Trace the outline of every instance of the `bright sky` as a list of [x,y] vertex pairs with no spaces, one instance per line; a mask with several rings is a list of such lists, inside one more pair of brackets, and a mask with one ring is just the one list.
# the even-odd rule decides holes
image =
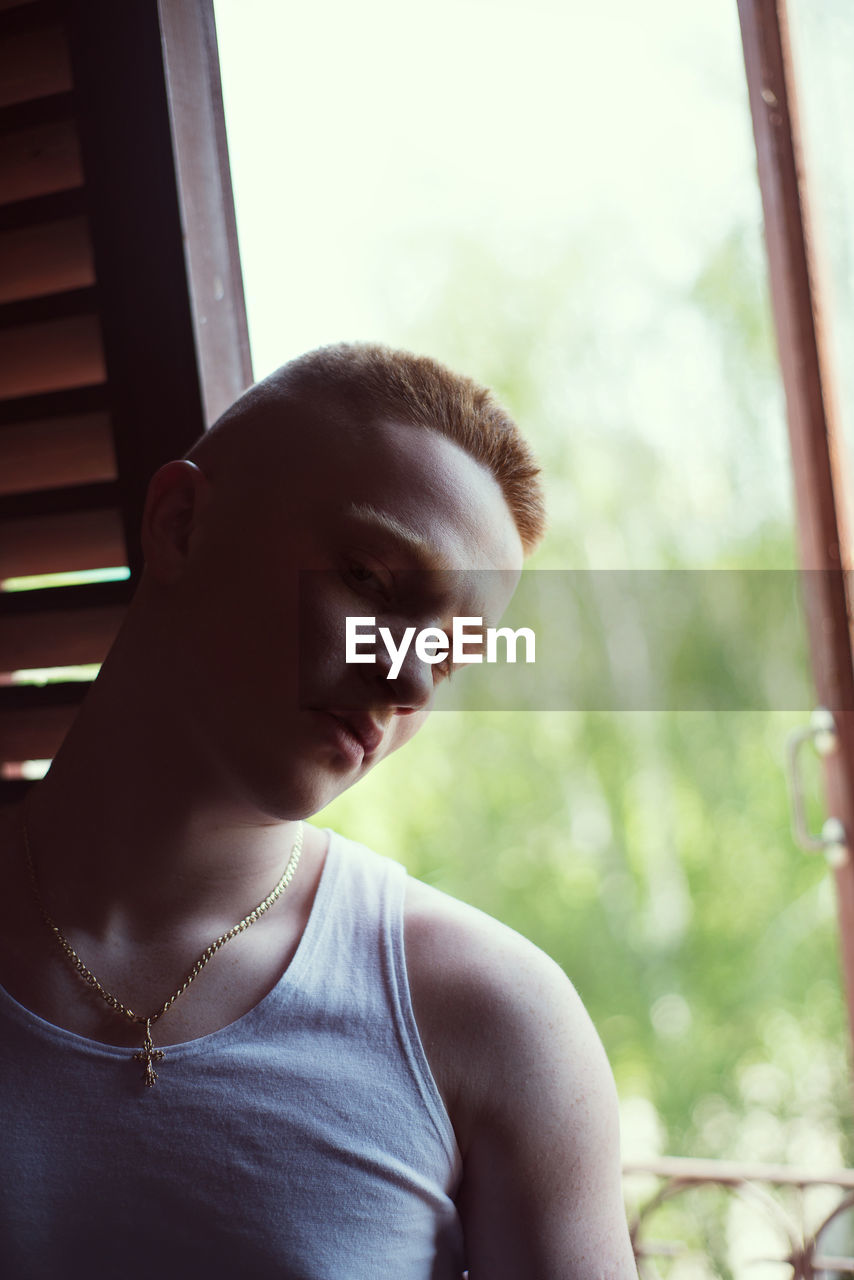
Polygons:
[[[762,259],[761,214],[736,6],[728,0],[609,0],[435,0],[428,8],[395,0],[288,5],[276,0],[215,0],[240,242],[256,378],[314,345],[346,339],[369,339],[425,350],[500,389],[507,368],[535,385],[528,404],[513,403],[535,442],[584,437],[585,471],[615,493],[631,483],[619,442],[598,462],[604,433],[629,431],[667,462],[667,503],[697,565],[710,562],[723,534],[737,534],[772,514],[788,520],[791,500],[782,400],[765,407],[747,442],[744,409],[721,361],[721,343],[684,295],[729,232],[743,227],[754,263]],[[633,529],[603,528],[590,555],[598,566],[656,565],[650,508],[662,505],[649,495]],[[564,495],[566,480],[552,458],[547,470]]]
[[389,306],[387,266],[405,246],[463,233],[497,246],[514,261],[534,262],[554,244],[610,215],[630,223],[640,259],[662,282],[689,278],[709,245],[734,218],[755,216],[752,143],[745,111],[736,5],[715,0],[687,5],[681,0],[618,0],[594,6],[585,0],[436,0],[428,7],[388,0],[291,6],[276,0],[216,0],[216,11],[233,174],[256,372],[259,377],[292,355],[326,341],[358,337],[393,338],[394,318],[417,309],[423,286],[397,271],[394,281],[412,295]]

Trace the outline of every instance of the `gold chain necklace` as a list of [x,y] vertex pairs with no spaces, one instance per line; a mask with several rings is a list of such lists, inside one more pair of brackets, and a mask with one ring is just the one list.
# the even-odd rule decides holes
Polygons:
[[152,1087],[158,1078],[153,1063],[165,1057],[164,1050],[154,1049],[151,1034],[151,1024],[164,1015],[218,950],[234,937],[255,923],[287,888],[296,871],[302,850],[304,823],[300,825],[290,858],[281,879],[271,893],[238,923],[211,943],[199,957],[178,989],[154,1012],[147,1016],[136,1014],[115,996],[108,992],[84,963],[48,913],[43,902],[31,853],[24,811],[21,804],[20,810],[25,846],[25,856],[35,900],[44,922],[77,972],[104,1000],[110,1007],[130,1020],[145,1027],[143,1046],[132,1058],[144,1064],[144,1084]]

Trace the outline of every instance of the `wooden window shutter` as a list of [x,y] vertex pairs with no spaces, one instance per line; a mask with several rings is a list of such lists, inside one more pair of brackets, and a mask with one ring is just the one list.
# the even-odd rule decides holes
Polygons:
[[[53,758],[89,685],[85,680],[22,684],[13,672],[101,663],[113,641],[142,569],[139,528],[148,481],[162,462],[180,456],[252,380],[223,115],[212,0],[29,0],[23,3],[0,0],[0,803],[15,802],[29,783],[21,776],[21,761]],[[127,565],[129,578],[16,592],[9,579]]]

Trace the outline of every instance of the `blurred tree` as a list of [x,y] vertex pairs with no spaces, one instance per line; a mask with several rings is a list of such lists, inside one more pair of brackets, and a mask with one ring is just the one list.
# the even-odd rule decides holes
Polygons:
[[[558,960],[575,983],[603,1038],[625,1103],[640,1097],[654,1106],[656,1123],[643,1151],[627,1126],[631,1155],[668,1154],[832,1164],[852,1157],[845,1023],[831,883],[823,861],[805,856],[792,843],[783,762],[785,735],[806,718],[806,710],[584,711],[558,707],[541,712],[440,711],[410,747],[321,817],[404,861],[414,874],[508,922]],[[448,245],[439,294],[403,337],[412,348],[430,350],[494,386],[533,439],[544,465],[551,506],[551,532],[533,568],[780,570],[795,567],[785,430],[757,227],[736,227],[719,244],[689,287],[639,311],[637,324],[609,343],[607,311],[601,293],[603,239],[562,251],[533,270],[516,271],[484,246],[465,241]],[[720,678],[747,698],[782,647],[776,619],[760,589],[743,595],[742,644],[729,646]],[[636,390],[652,359],[673,400],[693,406],[690,427],[658,439]],[[701,343],[708,395],[697,402],[692,368],[681,370],[662,339],[676,324]],[[699,618],[674,655],[688,678],[721,657]],[[806,670],[804,636],[787,635],[784,643]],[[724,1224],[720,1218],[715,1258],[722,1275],[727,1272]],[[816,769],[811,798],[813,825],[820,825]]]

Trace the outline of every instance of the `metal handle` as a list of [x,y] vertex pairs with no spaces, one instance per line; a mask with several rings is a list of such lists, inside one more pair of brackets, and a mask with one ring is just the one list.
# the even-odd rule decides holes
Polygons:
[[792,830],[796,842],[807,852],[822,853],[831,867],[838,868],[849,860],[845,828],[838,818],[830,817],[824,822],[820,836],[810,833],[807,827],[802,784],[798,764],[798,754],[804,741],[811,740],[820,756],[827,756],[839,745],[833,713],[823,706],[812,711],[809,726],[790,732],[786,742],[787,776],[792,806]]

